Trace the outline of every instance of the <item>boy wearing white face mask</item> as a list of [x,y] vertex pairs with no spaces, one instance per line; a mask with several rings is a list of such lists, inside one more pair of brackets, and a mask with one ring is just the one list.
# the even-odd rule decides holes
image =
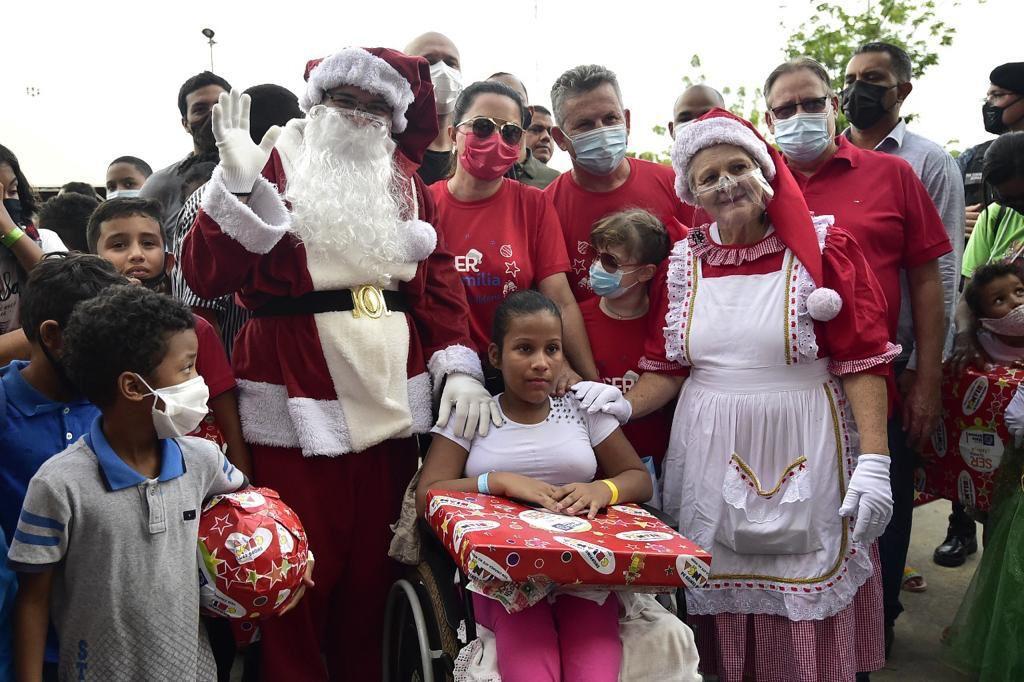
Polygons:
[[977,323],[977,336],[979,344],[990,362],[1019,368],[1024,367],[1024,274],[1015,262],[998,262],[983,266],[975,271],[964,293],[964,298]]
[[[659,266],[668,256],[671,241],[665,225],[652,214],[641,209],[630,209],[612,214],[598,221],[590,233],[590,243],[596,257],[589,270],[590,284],[596,296],[580,303],[580,308],[601,381],[627,392],[642,373],[639,367],[651,318],[649,290],[652,281],[658,281]],[[673,412],[664,408],[622,426],[623,432],[648,467],[658,473],[667,448]]]
[[20,679],[40,679],[48,614],[52,612],[61,645],[58,675],[63,679],[144,679],[157,670],[175,679],[216,680],[216,670],[205,633],[200,628],[196,546],[199,516],[205,499],[246,486],[245,476],[228,462],[215,445],[202,439],[182,438],[205,416],[208,391],[194,368],[198,345],[192,314],[182,304],[141,287],[116,286],[77,306],[64,332],[63,362],[71,379],[102,412],[84,437],[45,463],[31,481],[9,554],[9,563],[22,574],[15,614],[15,658]]

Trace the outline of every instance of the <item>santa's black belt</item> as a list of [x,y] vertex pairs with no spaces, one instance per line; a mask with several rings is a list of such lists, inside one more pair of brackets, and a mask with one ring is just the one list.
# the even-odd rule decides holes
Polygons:
[[313,315],[318,313],[351,311],[354,318],[366,317],[372,319],[377,319],[395,312],[410,312],[410,307],[407,298],[403,292],[381,289],[371,285],[365,285],[352,289],[313,291],[298,297],[274,297],[252,313],[257,318],[284,316]]

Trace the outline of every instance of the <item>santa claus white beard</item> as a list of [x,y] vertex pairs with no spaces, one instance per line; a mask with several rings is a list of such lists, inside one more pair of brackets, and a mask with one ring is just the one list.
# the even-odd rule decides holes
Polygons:
[[387,128],[354,121],[335,109],[319,106],[311,109],[298,156],[288,177],[285,197],[292,206],[292,232],[302,240],[308,252],[328,256],[344,254],[369,271],[378,273],[386,280],[390,264],[402,260],[399,227],[408,209],[401,176],[393,161],[395,145]]

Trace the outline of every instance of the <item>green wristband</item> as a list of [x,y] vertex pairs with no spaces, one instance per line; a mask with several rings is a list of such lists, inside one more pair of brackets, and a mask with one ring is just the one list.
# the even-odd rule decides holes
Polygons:
[[24,231],[17,226],[11,231],[0,239],[0,243],[5,247],[10,248],[20,239],[24,236]]

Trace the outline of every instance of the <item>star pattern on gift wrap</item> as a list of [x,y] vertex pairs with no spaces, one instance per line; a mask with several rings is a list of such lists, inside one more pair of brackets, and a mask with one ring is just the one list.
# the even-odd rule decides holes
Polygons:
[[245,582],[246,582],[256,587],[260,579],[266,579],[267,576],[260,574],[255,570],[249,569],[246,575]]
[[629,543],[625,545],[625,548],[632,551],[638,551],[642,548],[638,545],[630,543]]
[[209,559],[206,561],[208,566],[213,569],[213,573],[218,577],[226,573],[227,570],[226,561],[217,557],[218,548],[209,553]]
[[545,548],[550,546],[550,542],[539,538],[530,538],[525,541],[525,543],[528,547],[535,548]]
[[210,528],[211,533],[215,532],[219,535],[223,535],[224,531],[230,527],[229,518],[229,514],[226,513],[222,516],[214,516],[214,522]]
[[229,574],[233,577],[226,579],[227,587],[235,583],[244,584],[246,581],[246,569],[239,567],[232,568],[227,568],[224,573],[225,578]]
[[281,563],[275,566],[272,562],[272,569],[266,577],[270,580],[271,588],[277,583],[285,579],[293,566],[286,557],[282,557]]
[[667,553],[672,551],[671,548],[661,544],[649,544],[647,547],[650,551]]

